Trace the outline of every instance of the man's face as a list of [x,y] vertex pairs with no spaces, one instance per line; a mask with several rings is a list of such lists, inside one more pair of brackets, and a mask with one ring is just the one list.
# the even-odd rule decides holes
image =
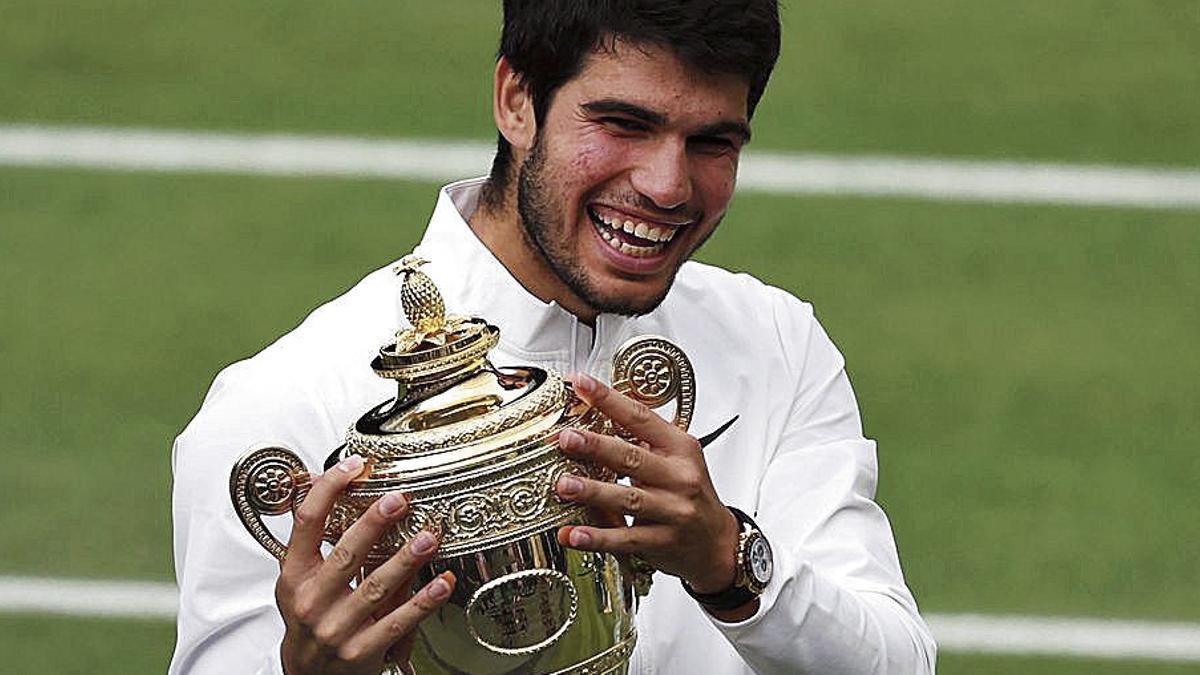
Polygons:
[[746,114],[747,83],[737,76],[697,73],[667,50],[619,43],[614,51],[590,55],[579,75],[558,89],[518,174],[518,209],[528,240],[539,251],[551,270],[577,297],[596,311],[629,314],[648,313],[663,300],[680,266],[713,232],[726,210],[733,193],[739,152],[749,135]]

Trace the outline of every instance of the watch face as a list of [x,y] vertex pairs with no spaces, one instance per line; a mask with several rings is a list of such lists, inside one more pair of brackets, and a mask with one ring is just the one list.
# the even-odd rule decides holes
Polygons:
[[757,583],[763,585],[767,584],[771,578],[773,569],[773,561],[770,546],[765,538],[760,535],[754,537],[749,546],[749,565],[752,576]]

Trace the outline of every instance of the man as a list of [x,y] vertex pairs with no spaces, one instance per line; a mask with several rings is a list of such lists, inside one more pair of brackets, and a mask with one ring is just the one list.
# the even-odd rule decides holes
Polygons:
[[[749,122],[779,51],[776,0],[572,1],[508,0],[492,101],[500,145],[490,177],[445,187],[418,251],[453,311],[485,316],[502,328],[496,363],[533,363],[573,373],[576,391],[639,436],[641,445],[588,433],[562,433],[563,452],[609,465],[633,481],[624,487],[565,477],[557,486],[560,497],[633,517],[631,525],[562,528],[560,542],[573,548],[637,554],[661,571],[637,618],[639,639],[630,669],[636,673],[932,673],[935,647],[903,580],[887,519],[872,499],[877,478],[873,443],[863,438],[858,412],[839,354],[802,301],[748,277],[685,261],[717,227],[732,197],[740,149],[750,138]],[[179,640],[171,672],[378,673],[387,655],[404,661],[415,627],[444,601],[456,580],[441,576],[407,598],[408,580],[437,550],[433,536],[419,537],[354,590],[347,583],[373,541],[406,511],[401,495],[383,497],[324,558],[319,551],[321,528],[333,500],[363,466],[354,456],[319,478],[293,521],[288,557],[281,570],[246,536],[228,504],[226,473],[236,457],[259,441],[290,446],[317,467],[357,415],[392,393],[365,365],[401,322],[398,281],[385,269],[375,273],[255,357],[224,370],[175,448],[176,553],[181,596]],[[641,333],[666,334],[692,356],[700,392],[692,427],[706,434],[706,447],[597,381],[621,341]]]

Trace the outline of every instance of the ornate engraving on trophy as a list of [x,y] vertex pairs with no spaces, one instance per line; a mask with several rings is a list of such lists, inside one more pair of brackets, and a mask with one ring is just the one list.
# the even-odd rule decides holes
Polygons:
[[[408,324],[380,349],[369,365],[379,377],[396,382],[395,396],[381,402],[354,421],[332,459],[361,454],[366,467],[336,499],[324,528],[324,540],[334,544],[384,493],[403,492],[410,503],[408,516],[383,532],[358,572],[361,580],[391,557],[422,529],[437,533],[441,545],[434,559],[420,574],[425,581],[448,570],[459,579],[454,593],[435,619],[423,623],[411,657],[423,675],[512,672],[563,675],[614,675],[624,673],[637,638],[633,623],[637,597],[646,594],[653,569],[641,560],[569,549],[556,541],[559,526],[589,523],[586,508],[556,495],[557,479],[568,473],[611,484],[617,473],[601,464],[576,460],[558,451],[559,434],[566,429],[582,429],[611,436],[626,432],[579,396],[558,372],[532,365],[494,366],[489,355],[499,341],[500,329],[483,318],[451,315],[432,279],[420,269],[424,261],[409,257],[396,268],[403,278],[400,298]],[[298,455],[282,446],[251,449],[231,467],[229,489],[235,513],[252,537],[280,561],[288,547],[267,528],[263,518],[294,512],[312,490],[313,478]],[[666,338],[643,334],[623,344],[613,357],[610,382],[616,388],[687,430],[695,404],[695,377],[685,352]]]
[[577,593],[569,578],[561,572],[548,569],[529,569],[506,575],[485,584],[476,591],[466,605],[467,626],[475,640],[484,647],[496,653],[508,655],[523,655],[535,653],[551,645],[566,632],[575,619],[578,606]]

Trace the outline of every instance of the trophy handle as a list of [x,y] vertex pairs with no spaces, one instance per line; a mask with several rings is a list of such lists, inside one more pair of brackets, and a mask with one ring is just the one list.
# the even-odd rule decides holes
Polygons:
[[620,347],[613,359],[612,378],[614,388],[652,408],[659,408],[673,399],[676,403],[673,424],[686,431],[690,425],[695,403],[695,379],[693,369],[689,359],[680,347],[663,337],[652,335],[634,337]]
[[282,447],[266,447],[248,452],[235,463],[230,476],[230,493],[234,508],[242,524],[260,545],[280,561],[286,556],[287,546],[268,530],[263,520],[264,515],[280,515],[288,512],[303,501],[311,485],[311,477],[302,461],[294,452]]

